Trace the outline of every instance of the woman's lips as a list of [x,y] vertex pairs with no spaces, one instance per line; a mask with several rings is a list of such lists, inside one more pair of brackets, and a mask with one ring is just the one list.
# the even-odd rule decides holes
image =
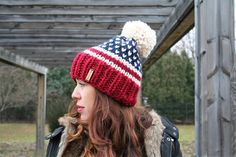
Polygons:
[[77,112],[81,113],[85,107],[81,106],[78,106],[77,108]]

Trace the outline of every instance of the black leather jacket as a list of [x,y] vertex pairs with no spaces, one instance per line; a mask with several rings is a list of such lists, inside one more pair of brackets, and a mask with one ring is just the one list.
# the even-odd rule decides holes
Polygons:
[[[161,117],[161,120],[165,128],[163,132],[161,144],[160,149],[161,153],[161,157],[182,157],[182,153],[180,149],[180,145],[178,139],[179,138],[179,134],[178,130],[167,118],[163,117]],[[64,129],[64,127],[60,127],[56,129],[50,134],[45,138],[49,140],[49,143],[47,149],[47,153],[46,157],[56,157],[58,152],[58,148],[60,141],[61,136]]]

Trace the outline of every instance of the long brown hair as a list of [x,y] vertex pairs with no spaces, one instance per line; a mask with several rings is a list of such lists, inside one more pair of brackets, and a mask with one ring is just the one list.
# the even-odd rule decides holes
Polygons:
[[[151,125],[152,119],[145,109],[141,107],[126,107],[120,104],[101,92],[97,91],[97,94],[94,106],[90,117],[87,123],[80,122],[78,118],[78,128],[81,128],[81,124],[88,133],[89,138],[88,143],[85,149],[87,150],[87,156],[106,157],[142,157],[144,152],[143,151],[143,131]],[[69,115],[74,117],[79,117],[72,106],[69,111]],[[80,136],[81,130],[82,129],[78,129],[77,134],[73,135],[70,141],[72,141]],[[93,149],[92,151],[88,149]]]

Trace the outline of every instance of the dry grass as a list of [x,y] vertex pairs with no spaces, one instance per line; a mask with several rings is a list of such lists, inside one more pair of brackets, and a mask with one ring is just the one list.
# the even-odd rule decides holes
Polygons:
[[192,157],[196,156],[195,153],[195,130],[194,125],[177,125],[177,128],[178,126],[180,137],[179,135],[179,140],[181,147],[182,152],[184,157]]
[[[0,124],[0,157],[30,157],[34,156],[35,147],[36,135],[36,124],[20,123],[3,123],[5,124]],[[48,128],[46,125],[45,130],[46,134],[48,134]]]
[[[9,123],[5,124],[0,124],[0,157],[30,157],[34,156],[35,145],[36,135],[36,131],[35,133],[36,126],[35,124],[19,123]],[[179,130],[180,134],[180,139],[179,139],[181,147],[182,152],[184,157],[193,157],[195,153],[194,142],[195,140],[194,125],[178,125]],[[47,135],[48,133],[48,127],[46,127],[45,131]]]
[[10,142],[20,142],[24,143],[25,142],[30,143],[35,142],[36,138],[36,126],[35,124],[21,123],[7,123],[3,124],[0,124],[0,137],[1,141]]

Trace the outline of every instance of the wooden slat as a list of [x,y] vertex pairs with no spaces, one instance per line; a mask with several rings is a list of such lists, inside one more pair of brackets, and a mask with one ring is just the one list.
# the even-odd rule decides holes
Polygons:
[[23,47],[25,46],[7,47],[5,46],[4,48],[10,51],[10,52],[17,53],[24,55],[24,54],[27,55],[33,55],[39,53],[41,54],[42,53],[46,55],[47,53],[51,54],[49,53],[55,53],[55,52],[59,54],[62,53],[66,53],[75,52],[86,49],[88,47],[57,47],[53,46],[45,47],[41,46],[35,47],[37,46],[33,46]]
[[18,54],[27,58],[53,58],[58,57],[56,58],[64,57],[68,57],[75,56],[76,53],[80,51],[83,51],[84,49],[80,50],[72,51],[65,52],[61,51],[61,52],[56,51],[48,52],[49,51],[42,52],[38,52],[33,50],[31,51],[26,52],[12,51],[12,53]]
[[35,57],[40,56],[45,57],[49,56],[53,57],[57,57],[57,55],[58,53],[58,56],[62,56],[71,55],[77,53],[79,51],[81,51],[86,49],[88,48],[76,48],[60,49],[41,49],[43,50],[39,49],[41,48],[35,49],[31,48],[33,49],[22,49],[18,50],[10,49],[6,49],[13,53],[18,54],[24,56]]
[[125,23],[126,21],[139,20],[143,21],[147,23],[164,23],[166,19],[166,16],[109,16],[103,17],[105,16],[85,16],[81,17],[81,16],[76,17],[72,16],[47,16],[39,15],[35,16],[27,15],[19,15],[15,16],[9,15],[0,15],[0,23],[13,22],[20,22],[29,23],[33,22],[38,23]]
[[[17,29],[21,29],[44,30],[60,30],[64,29],[65,31],[74,30],[112,30],[121,31],[122,27],[123,27],[124,23],[55,23],[46,23],[48,22],[42,23],[35,23],[33,22],[29,23],[25,23],[21,22],[22,23],[12,22],[7,22],[3,23],[0,23],[0,29],[8,29],[12,30]],[[153,29],[158,30],[159,30],[162,25],[162,23],[148,23]]]
[[61,55],[55,56],[51,55],[43,56],[31,56],[33,55],[29,56],[22,56],[25,58],[33,62],[43,62],[41,61],[54,62],[55,60],[58,61],[63,61],[67,62],[68,61],[72,61],[73,59],[76,55],[76,54],[72,55]]
[[[26,47],[30,47],[34,46],[36,48],[31,48],[31,50],[37,50],[37,48],[38,46],[40,50],[42,46],[43,47],[65,47],[71,46],[69,47],[76,47],[85,48],[89,46],[94,46],[102,43],[111,38],[103,38],[105,39],[99,38],[57,38],[52,38],[46,37],[48,38],[24,38],[10,39],[6,39],[2,38],[0,42],[0,46],[7,48],[5,47],[7,47],[11,49],[15,49],[15,47],[22,46]],[[60,51],[60,50],[57,52],[62,52],[67,50]],[[68,52],[70,49],[72,48],[68,48]],[[54,51],[58,51],[56,50],[51,50]],[[46,50],[41,50],[44,51]]]
[[83,39],[85,38],[81,39],[77,40],[78,39],[66,39],[68,40],[58,38],[50,39],[46,38],[42,38],[38,39],[39,38],[21,39],[8,39],[4,38],[6,39],[1,39],[0,41],[0,45],[6,44],[7,45],[9,44],[10,45],[15,43],[19,44],[24,43],[79,43],[77,44],[84,43],[101,43],[105,41],[106,40],[92,39]]
[[47,68],[32,62],[18,55],[16,55],[7,51],[2,48],[0,48],[0,61],[1,61],[8,64],[17,66],[30,71],[41,74],[46,74],[48,70],[47,69]]
[[193,0],[189,0],[187,1],[183,1],[176,7],[174,12],[172,14],[164,24],[159,31],[159,33],[157,36],[157,43],[154,49],[148,57],[144,62],[143,69],[146,70],[160,58],[164,53],[182,37],[194,26],[194,2]]
[[40,52],[34,51],[32,50],[32,52],[28,51],[29,52],[25,52],[15,51],[14,53],[24,57],[27,58],[32,58],[38,60],[36,59],[41,59],[46,58],[44,59],[48,58],[47,59],[53,58],[57,59],[55,58],[70,58],[74,57],[77,53],[78,52],[83,50],[79,50],[64,52],[60,52],[56,51],[48,53],[50,52],[46,51],[44,52]]
[[98,41],[94,42],[89,41],[87,42],[62,42],[64,41],[60,42],[41,42],[33,41],[35,42],[30,42],[24,41],[26,42],[13,42],[15,43],[7,42],[3,42],[1,43],[0,41],[0,46],[3,47],[7,47],[12,46],[10,47],[23,46],[31,46],[29,47],[34,46],[43,46],[60,47],[70,47],[68,46],[74,47],[78,46],[83,47],[91,47],[95,45],[97,45],[104,42],[105,41],[101,42],[96,42]]
[[120,34],[121,30],[117,30],[101,29],[69,29],[65,29],[66,27],[63,29],[0,29],[0,35],[3,34],[45,34],[52,35],[50,34],[65,35],[81,34],[94,35],[115,35]]
[[[59,59],[59,60],[56,58],[49,60],[51,59],[46,60],[42,59],[41,60],[39,59],[35,60],[32,58],[30,59],[29,57],[28,59],[21,57],[18,55],[12,54],[14,53],[9,53],[8,51],[4,50],[4,53],[7,52],[7,55],[3,56],[2,53],[1,48],[0,51],[0,59],[1,63],[5,63],[13,65],[15,65],[24,69],[32,71],[38,73],[42,73],[42,74],[47,71],[47,67],[45,72],[45,68],[40,69],[42,70],[37,70],[44,66],[40,66],[43,65],[49,67],[61,66],[65,67],[66,66],[70,66],[72,61],[73,57],[69,58],[68,57],[63,59]],[[10,60],[6,59],[6,56],[11,58],[15,56],[17,56],[17,62],[13,61],[8,61]],[[21,64],[18,64],[19,63]],[[38,65],[39,64],[41,65]]]
[[68,15],[86,16],[90,15],[103,16],[118,16],[122,15],[137,16],[142,16],[146,15],[148,16],[152,16],[156,15],[165,16],[169,15],[174,8],[172,7],[143,7],[88,7],[70,7],[64,8],[66,7],[60,7],[56,8],[55,6],[49,7],[30,7],[32,6],[27,7],[23,6],[24,7],[6,7],[0,6],[0,15],[48,15],[46,16],[53,15],[65,15],[70,16]]
[[70,67],[72,62],[72,60],[60,61],[56,60],[52,60],[48,61],[43,60],[41,61],[37,61],[37,63],[38,63],[45,66],[50,67],[56,67],[60,66],[65,67],[66,66]]
[[53,59],[55,60],[38,60],[37,62],[43,65],[55,65],[56,63],[56,65],[60,64],[65,65],[71,65],[72,61],[72,58],[70,61],[69,59],[65,60],[59,60]]
[[54,50],[59,51],[74,50],[79,49],[83,48],[82,49],[86,47],[77,46],[71,47],[72,46],[65,47],[67,46],[58,46],[60,45],[56,46],[25,46],[19,45],[21,46],[13,46],[15,47],[9,46],[10,47],[5,46],[6,49],[12,50],[16,50],[23,51],[32,50],[34,49],[39,51],[40,53],[40,49],[42,51],[47,51]]
[[43,58],[39,57],[32,57],[32,56],[28,58],[26,58],[34,62],[39,62],[44,61],[53,62],[58,61],[59,62],[63,61],[67,62],[68,61],[72,61],[75,56],[76,55],[71,55],[69,56],[63,56],[59,57],[61,56],[56,57],[58,56],[54,57],[52,55],[49,59],[49,57],[41,57]]
[[[19,29],[42,29],[46,30],[51,29],[61,29],[68,30],[72,29],[73,30],[78,29],[76,30],[83,29],[104,29],[102,30],[109,28],[109,26],[112,24],[106,23],[55,23],[46,23],[48,22],[42,23],[37,23],[31,22],[26,23],[20,22],[21,23],[13,22],[2,22],[4,23],[0,23],[0,28],[3,29],[12,29],[10,30]],[[123,24],[119,23],[118,24],[116,23],[112,29],[121,29]]]
[[4,33],[6,34],[0,34],[0,38],[3,39],[9,40],[9,42],[13,39],[26,39],[28,38],[30,40],[35,38],[44,40],[45,39],[58,40],[58,39],[62,40],[73,39],[92,39],[90,40],[97,39],[108,39],[112,37],[114,35],[105,35],[107,34],[100,35],[96,35],[88,34],[90,35],[84,34],[34,34],[16,34],[8,34]]
[[46,6],[44,5],[49,6],[51,5],[56,6],[174,6],[177,4],[178,0],[157,0],[159,1],[153,0],[135,0],[135,4],[133,0],[105,0],[101,1],[95,0],[54,0],[36,0],[38,1],[32,0],[1,0],[0,3],[0,5],[14,6],[19,5],[23,5]]

